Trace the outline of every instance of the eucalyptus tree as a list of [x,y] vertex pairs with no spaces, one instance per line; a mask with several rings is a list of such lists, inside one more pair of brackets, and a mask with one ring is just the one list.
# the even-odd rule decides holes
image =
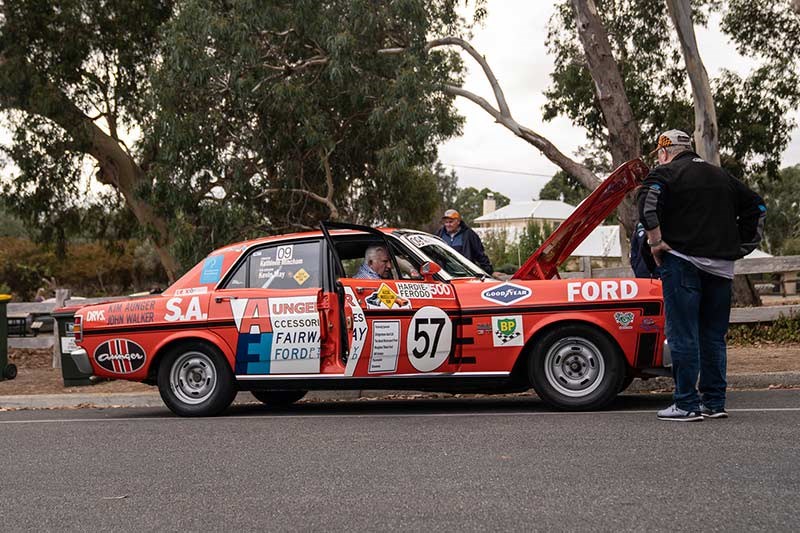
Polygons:
[[[80,184],[88,160],[96,167],[91,181],[105,185],[122,198],[135,224],[151,239],[170,279],[215,245],[260,233],[312,226],[320,218],[347,218],[373,223],[408,223],[435,210],[437,184],[432,170],[438,142],[460,131],[460,118],[453,112],[452,96],[435,90],[441,83],[461,84],[461,63],[456,53],[445,51],[427,54],[423,46],[429,37],[463,32],[463,23],[455,14],[455,0],[409,0],[381,3],[364,0],[234,1],[188,0],[104,1],[101,8],[85,0],[66,0],[56,3],[16,0],[0,6],[0,106],[14,134],[6,153],[18,169],[4,192],[18,213],[58,225],[57,217],[42,218],[41,214],[72,209],[93,186]],[[401,57],[384,57],[377,50],[400,45],[411,51]]]

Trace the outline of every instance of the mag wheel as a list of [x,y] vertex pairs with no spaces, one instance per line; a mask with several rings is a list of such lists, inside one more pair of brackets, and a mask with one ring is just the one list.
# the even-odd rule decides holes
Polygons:
[[160,395],[169,409],[181,416],[212,416],[218,414],[227,408],[233,400],[236,394],[232,373],[226,360],[215,347],[199,342],[194,342],[181,345],[166,355],[159,366],[158,383]]
[[307,391],[299,390],[255,390],[250,392],[255,398],[266,405],[273,408],[282,408],[287,407],[303,398],[307,393]]
[[546,402],[560,409],[572,410],[599,409],[609,403],[618,393],[625,377],[625,368],[617,346],[596,328],[582,324],[571,324],[557,328],[544,335],[532,350],[529,368],[529,377],[538,395]]
[[5,379],[10,380],[14,380],[17,375],[17,369],[16,365],[12,364],[8,364],[3,371],[3,375]]

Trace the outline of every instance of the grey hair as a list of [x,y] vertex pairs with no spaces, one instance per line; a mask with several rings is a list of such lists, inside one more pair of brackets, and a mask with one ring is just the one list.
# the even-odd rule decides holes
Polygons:
[[365,252],[365,257],[364,255],[365,262],[369,264],[370,261],[374,259],[378,252],[381,251],[385,253],[388,258],[388,254],[389,255],[387,250],[385,246],[379,245],[372,245],[367,248]]

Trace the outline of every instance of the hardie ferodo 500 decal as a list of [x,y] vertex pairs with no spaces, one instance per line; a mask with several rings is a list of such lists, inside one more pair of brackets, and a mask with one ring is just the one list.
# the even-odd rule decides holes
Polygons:
[[143,348],[135,342],[127,339],[111,339],[102,343],[95,349],[93,357],[98,364],[103,368],[113,373],[120,374],[130,374],[142,368],[146,360],[146,354]]

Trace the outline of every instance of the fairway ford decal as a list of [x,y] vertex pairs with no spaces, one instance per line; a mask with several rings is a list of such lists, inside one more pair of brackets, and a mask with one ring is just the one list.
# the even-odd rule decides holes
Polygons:
[[129,374],[135,372],[144,366],[146,359],[146,354],[143,348],[139,344],[127,339],[110,339],[100,344],[94,351],[93,357],[98,364],[104,369],[116,374]]
[[236,356],[236,374],[271,374],[316,373],[320,371],[320,322],[315,295],[295,297],[284,297],[264,299],[238,299],[229,301],[238,332]]
[[482,291],[481,297],[485,300],[507,306],[526,299],[531,296],[532,292],[529,288],[511,283],[507,282],[496,286],[488,288]]
[[350,348],[350,353],[346,364],[345,375],[350,376],[354,374],[357,364],[365,343],[367,333],[369,329],[364,312],[360,305],[351,287],[344,287],[346,304],[351,308],[353,325],[352,332],[352,342]]

